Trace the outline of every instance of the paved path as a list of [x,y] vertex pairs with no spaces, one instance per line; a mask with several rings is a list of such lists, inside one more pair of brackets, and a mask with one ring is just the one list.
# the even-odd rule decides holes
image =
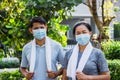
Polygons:
[[17,70],[19,70],[19,68],[3,68],[5,69],[0,69],[0,72],[5,72],[5,71],[9,72]]

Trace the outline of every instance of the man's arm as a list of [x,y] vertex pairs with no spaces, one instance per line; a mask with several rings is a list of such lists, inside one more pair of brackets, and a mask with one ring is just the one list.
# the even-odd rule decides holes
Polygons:
[[57,72],[51,71],[47,71],[48,75],[48,78],[53,78],[53,79],[61,75],[62,75],[63,71],[63,68],[60,68]]
[[61,68],[55,73],[57,77],[58,76],[59,76],[63,74],[63,68]]
[[30,72],[26,69],[28,68],[22,67],[20,67],[20,70],[23,76],[29,80],[32,79],[32,78],[34,74],[34,72]]
[[57,46],[59,47],[55,47],[58,49],[57,53],[58,51],[58,55],[56,60],[60,63],[62,67],[56,72],[52,71],[47,71],[48,75],[48,78],[56,78],[58,76],[62,75],[63,71],[63,67],[62,69],[64,62],[64,54],[63,49],[61,45]]

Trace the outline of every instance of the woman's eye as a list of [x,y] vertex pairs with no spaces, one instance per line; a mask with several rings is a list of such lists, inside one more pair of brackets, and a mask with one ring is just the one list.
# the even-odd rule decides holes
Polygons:
[[82,33],[84,34],[88,33],[86,32],[86,31]]

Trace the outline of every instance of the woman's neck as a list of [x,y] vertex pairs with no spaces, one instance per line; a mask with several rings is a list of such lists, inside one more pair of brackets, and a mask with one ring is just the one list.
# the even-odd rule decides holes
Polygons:
[[83,52],[87,45],[82,46],[80,45],[79,44],[79,49],[82,53]]

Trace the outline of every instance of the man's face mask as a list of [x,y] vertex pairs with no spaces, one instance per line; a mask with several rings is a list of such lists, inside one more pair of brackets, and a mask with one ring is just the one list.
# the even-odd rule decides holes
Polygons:
[[90,39],[90,35],[88,34],[79,34],[81,35],[76,35],[76,40],[78,43],[79,44],[83,46],[87,44],[88,43]]
[[39,39],[37,40],[42,40],[45,36],[46,38],[46,29],[35,29],[37,30],[33,30],[33,34],[34,38]]

